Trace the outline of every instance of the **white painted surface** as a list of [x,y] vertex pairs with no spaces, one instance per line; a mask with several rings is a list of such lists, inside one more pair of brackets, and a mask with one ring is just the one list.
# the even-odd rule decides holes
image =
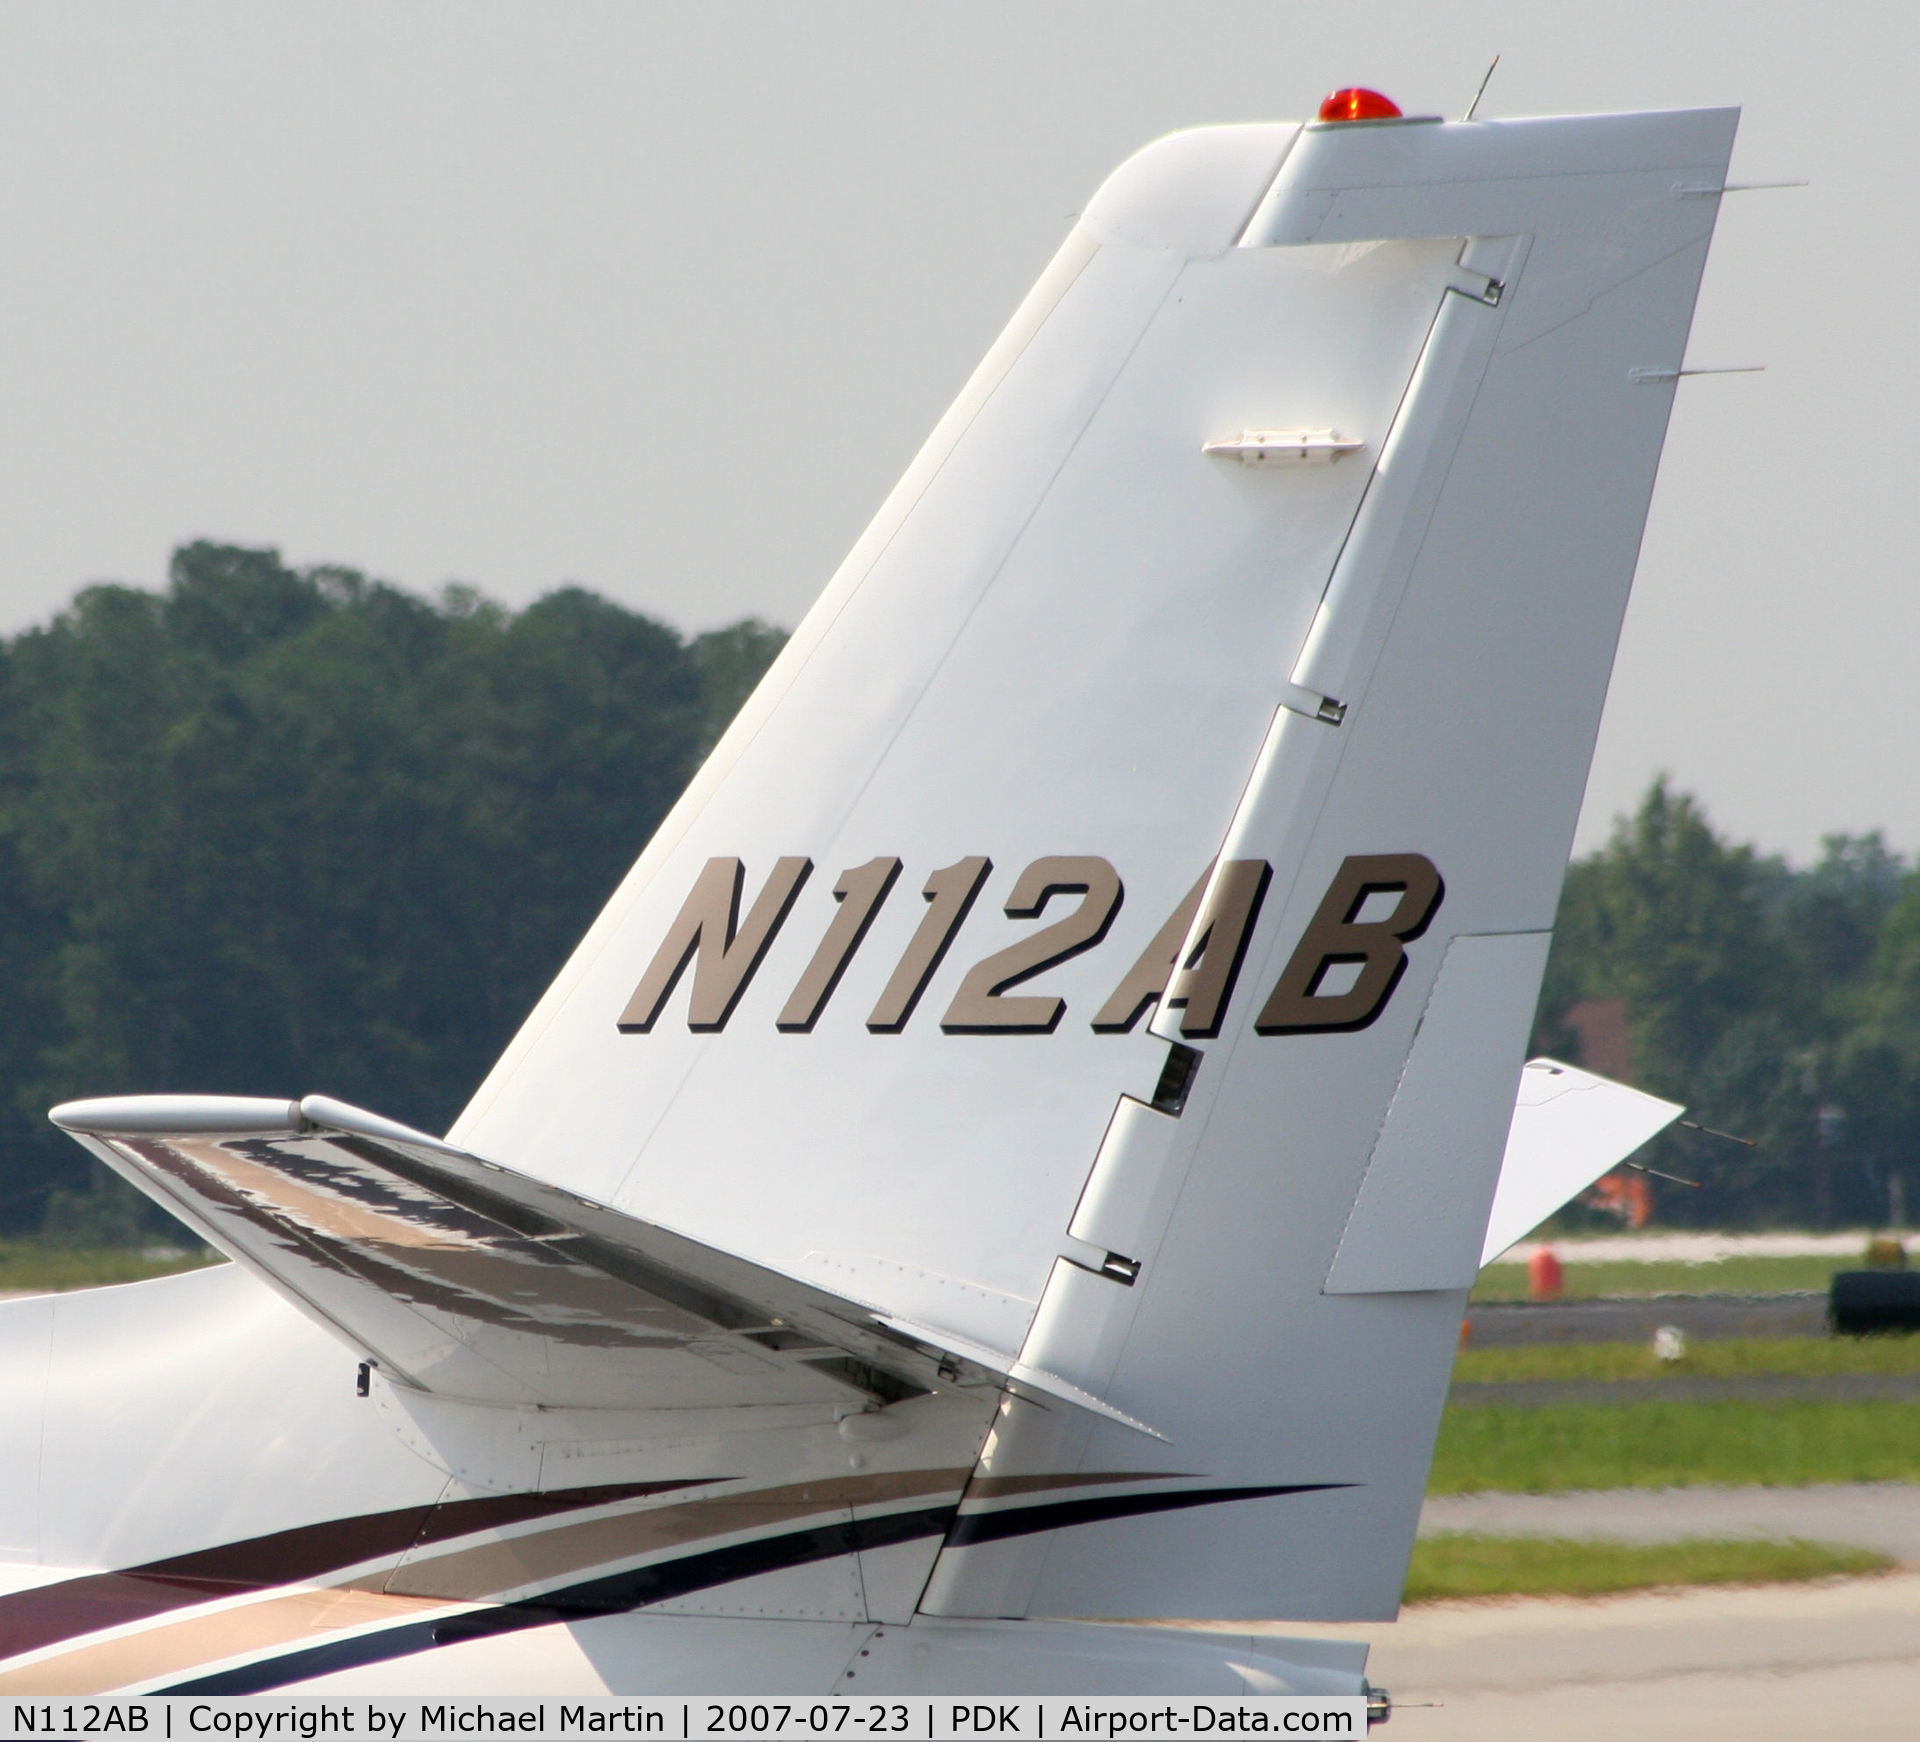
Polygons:
[[1488,1210],[1502,1168],[1500,1120],[1510,1098],[1490,1095],[1488,1087],[1518,1073],[1513,1061],[1524,1049],[1550,938],[1543,932],[1456,938],[1450,943],[1327,1274],[1326,1293],[1349,1294],[1471,1287]]
[[0,1309],[0,1396],[7,1398],[7,1407],[0,1411],[0,1497],[0,1557],[29,1561],[40,1559],[40,1480],[45,1397],[53,1348],[54,1296],[30,1297]]
[[1365,1648],[1326,1640],[1031,1623],[917,1621],[900,1627],[659,1616],[598,1619],[471,1644],[302,1682],[298,1694],[535,1693],[729,1694],[736,1693],[936,1694],[1358,1692]]
[[45,1335],[33,1320],[52,1309],[52,1351],[40,1429],[40,1558],[76,1568],[123,1567],[320,1520],[432,1502],[445,1487],[445,1476],[400,1442],[369,1401],[354,1396],[354,1358],[237,1265],[223,1265],[146,1282],[75,1292],[0,1307],[0,1344]]
[[1177,1119],[1131,1097],[1120,1098],[1068,1230],[1073,1237],[1101,1250],[1143,1261],[1157,1244],[1171,1201],[1173,1181],[1168,1166],[1177,1133]]
[[1209,127],[1177,133],[1150,144],[1117,168],[1089,201],[1081,217],[1082,226],[1103,244],[1164,249],[1188,256],[1215,255],[1235,243],[1299,131],[1291,122]]
[[1480,1256],[1481,1265],[1493,1261],[1542,1221],[1680,1117],[1685,1108],[1550,1059],[1535,1059],[1522,1072],[1512,1120]]
[[694,1687],[717,1694],[770,1690],[775,1681],[792,1692],[832,1690],[872,1629],[866,1625],[798,1621],[770,1622],[676,1618],[647,1623],[612,1616],[450,1646],[442,1650],[313,1678],[298,1685],[299,1695],[511,1695],[681,1692]]

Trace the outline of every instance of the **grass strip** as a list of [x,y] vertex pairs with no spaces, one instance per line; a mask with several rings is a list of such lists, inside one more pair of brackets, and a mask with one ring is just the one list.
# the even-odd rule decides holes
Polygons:
[[1703,1403],[1660,1402],[1526,1407],[1494,1404],[1446,1410],[1428,1485],[1431,1494],[1499,1491],[1536,1493],[1631,1487],[1651,1488],[1714,1485],[1802,1486],[1813,1483],[1920,1480],[1920,1402],[1874,1400],[1862,1402],[1725,1400]]
[[1408,1605],[1442,1600],[1513,1595],[1588,1595],[1686,1585],[1773,1583],[1882,1573],[1896,1565],[1890,1557],[1868,1550],[1797,1539],[1781,1542],[1734,1539],[1686,1539],[1649,1544],[1556,1538],[1524,1538],[1448,1533],[1419,1538],[1414,1549],[1404,1599]]
[[1656,1360],[1650,1342],[1544,1345],[1462,1350],[1452,1374],[1456,1382],[1488,1383],[1591,1380],[1612,1382],[1686,1377],[1725,1378],[1767,1375],[1814,1377],[1855,1374],[1892,1375],[1920,1372],[1920,1336],[1878,1336],[1862,1338],[1689,1339],[1686,1356],[1677,1362]]
[[91,1249],[65,1248],[22,1239],[0,1240],[0,1291],[53,1292],[136,1281],[222,1261],[219,1255],[206,1248]]
[[[1581,1262],[1561,1247],[1564,1273],[1563,1299],[1632,1298],[1663,1294],[1764,1294],[1826,1291],[1835,1270],[1858,1268],[1860,1260],[1829,1256],[1777,1257],[1745,1256],[1691,1263],[1680,1260]],[[1516,1301],[1528,1299],[1528,1273],[1525,1264],[1495,1261],[1480,1272],[1472,1292],[1474,1302]]]

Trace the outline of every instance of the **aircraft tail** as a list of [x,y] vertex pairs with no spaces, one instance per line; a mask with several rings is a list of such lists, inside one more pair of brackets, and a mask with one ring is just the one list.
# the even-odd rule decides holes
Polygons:
[[1737,116],[1720,110],[1496,123],[1403,122],[1206,129],[1149,147],[1106,187],[449,1138],[571,1192],[980,1350],[1003,1351],[1167,1435],[1165,1445],[1091,1413],[1008,1396],[922,1600],[938,1615],[1373,1618],[1396,1608],[1466,1290],[1477,1267],[1562,877]]

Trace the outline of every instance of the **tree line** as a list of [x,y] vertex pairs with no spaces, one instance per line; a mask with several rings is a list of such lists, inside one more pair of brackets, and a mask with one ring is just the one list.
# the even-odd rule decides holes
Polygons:
[[1630,1074],[1637,1087],[1686,1103],[1697,1129],[1673,1128],[1637,1159],[1692,1184],[1654,1181],[1658,1221],[1703,1226],[1880,1226],[1904,1219],[1910,1189],[1920,1210],[1920,876],[1878,833],[1827,836],[1818,862],[1800,869],[1719,835],[1698,801],[1660,780],[1600,850],[1569,867],[1534,1035],[1536,1050],[1578,1061],[1595,1032],[1578,1018],[1607,1002],[1623,1016]]
[[50,624],[0,642],[0,1183],[0,1227],[81,1241],[128,1239],[168,1226],[47,1124],[45,1110],[65,1098],[130,1092],[331,1093],[432,1131],[445,1129],[536,1000],[785,638],[753,620],[692,638],[576,587],[512,613],[459,586],[427,600],[342,567],[289,568],[274,551],[201,543],[176,551],[164,592],[92,585]]
[[[513,613],[460,586],[425,599],[340,567],[289,568],[275,552],[201,542],[175,552],[164,592],[93,585],[51,623],[0,642],[0,1229],[77,1241],[135,1240],[168,1225],[46,1124],[45,1109],[65,1098],[128,1092],[331,1093],[430,1130],[445,1129],[558,968],[785,638],[754,620],[693,637],[574,587]],[[1656,1182],[1659,1221],[1713,1226],[1879,1224],[1899,1214],[1909,1177],[1920,1204],[1920,876],[1877,835],[1829,837],[1818,863],[1799,869],[1719,835],[1697,801],[1659,781],[1603,848],[1570,867],[1534,1037],[1536,1050],[1595,1064],[1686,1104],[1700,1127],[1669,1132],[1643,1159],[1697,1186]]]

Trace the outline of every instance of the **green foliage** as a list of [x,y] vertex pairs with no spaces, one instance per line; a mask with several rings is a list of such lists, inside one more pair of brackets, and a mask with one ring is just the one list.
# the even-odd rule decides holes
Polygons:
[[[136,1239],[158,1223],[44,1121],[46,1107],[69,1096],[160,1090],[341,1095],[431,1129],[445,1128],[783,643],[780,631],[750,620],[691,638],[574,588],[513,614],[461,586],[424,600],[342,568],[289,569],[273,551],[197,543],[176,551],[166,591],[90,586],[51,624],[0,643],[0,1133],[0,1229],[46,1225],[71,1243]],[[1659,1187],[1659,1220],[1717,1225],[1886,1220],[1889,1179],[1909,1172],[1920,1203],[1920,881],[1877,835],[1830,838],[1819,864],[1796,871],[1718,836],[1696,801],[1659,783],[1603,850],[1570,869],[1536,1035],[1539,1050],[1577,1054],[1567,1012],[1586,998],[1626,1001],[1640,1086],[1685,1102],[1701,1122],[1758,1139],[1752,1150],[1682,1131],[1660,1138],[1644,1159],[1707,1188]]]
[[[97,1247],[56,1243],[43,1236],[34,1239],[0,1238],[0,1292],[48,1292],[132,1282],[222,1261],[219,1256],[189,1237],[137,1246],[123,1242]],[[128,1192],[128,1198],[139,1201],[138,1194]],[[176,1224],[170,1233],[181,1235]]]
[[785,633],[755,618],[696,636],[687,648],[698,672],[702,691],[701,727],[704,745],[711,746],[720,737],[786,641]]
[[1690,1404],[1675,1402],[1525,1406],[1494,1404],[1446,1410],[1428,1486],[1431,1493],[1572,1491],[1609,1488],[1714,1485],[1804,1486],[1811,1483],[1920,1480],[1920,1402],[1725,1401]]
[[1663,778],[1600,851],[1569,868],[1534,1039],[1537,1050],[1578,1058],[1567,1013],[1583,999],[1621,999],[1629,1010],[1636,1086],[1684,1103],[1699,1123],[1755,1140],[1752,1148],[1678,1128],[1664,1135],[1641,1157],[1648,1165],[1702,1183],[1701,1191],[1656,1183],[1660,1222],[1708,1226],[1882,1224],[1889,1218],[1889,1177],[1907,1174],[1920,1211],[1920,881],[1879,835],[1829,836],[1819,863],[1799,871],[1718,836],[1695,799],[1671,791]]
[[1461,1351],[1452,1374],[1455,1382],[1498,1383],[1529,1381],[1650,1381],[1680,1377],[1730,1378],[1758,1375],[1813,1377],[1846,1374],[1893,1375],[1920,1372],[1920,1336],[1740,1338],[1689,1341],[1684,1359],[1672,1363],[1655,1358],[1649,1342],[1556,1345],[1539,1344]]
[[1895,1565],[1891,1557],[1868,1550],[1796,1539],[1780,1542],[1733,1539],[1685,1539],[1649,1544],[1550,1538],[1510,1538],[1450,1532],[1417,1539],[1403,1599],[1407,1604],[1502,1595],[1590,1595],[1670,1586],[1788,1582],[1889,1572]]
[[[1556,1247],[1564,1261],[1563,1299],[1648,1297],[1669,1294],[1737,1294],[1826,1293],[1835,1270],[1854,1267],[1852,1262],[1817,1256],[1739,1256],[1695,1263],[1677,1260],[1579,1262],[1577,1242]],[[1529,1299],[1527,1266],[1512,1262],[1494,1262],[1478,1273],[1471,1299],[1476,1302],[1515,1301]]]
[[428,602],[344,569],[289,570],[274,552],[197,544],[176,551],[165,594],[91,586],[53,623],[0,644],[0,967],[10,994],[1,1016],[0,1226],[32,1226],[46,1202],[70,1238],[125,1237],[152,1221],[128,1215],[119,1189],[43,1121],[46,1107],[71,1096],[143,1091],[336,1094],[434,1131],[449,1123],[626,870],[782,638],[756,622],[685,641],[671,629],[580,589],[562,589],[513,614],[457,587]]

